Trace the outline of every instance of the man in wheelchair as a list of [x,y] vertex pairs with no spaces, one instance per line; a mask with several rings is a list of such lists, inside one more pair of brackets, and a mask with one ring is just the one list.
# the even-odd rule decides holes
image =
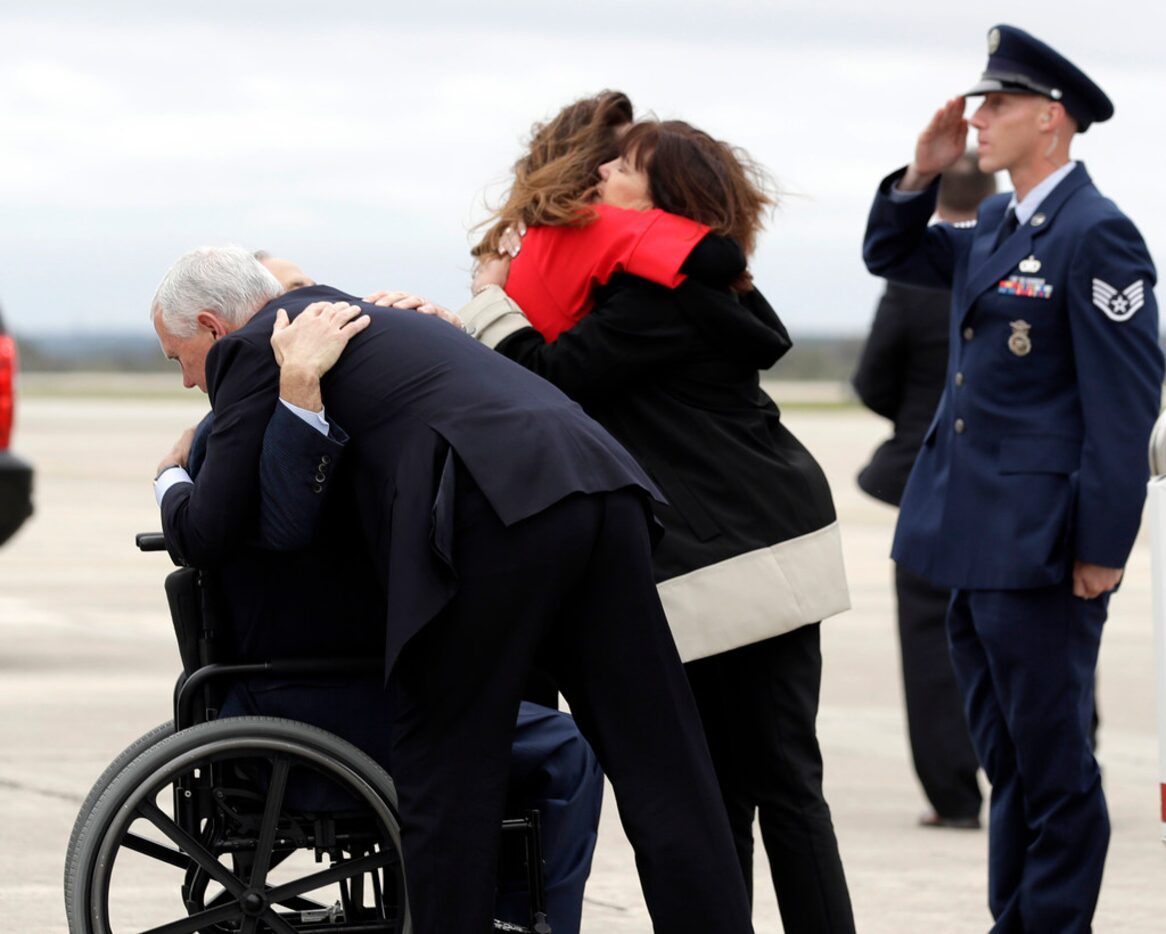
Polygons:
[[[324,287],[302,288],[280,298],[280,285],[244,250],[197,250],[179,260],[160,284],[151,312],[164,351],[182,366],[184,382],[209,393],[215,417],[195,483],[164,462],[159,492],[168,547],[181,561],[227,570],[261,533],[261,520],[295,537],[312,528],[295,504],[303,496],[320,498],[315,559],[295,573],[323,612],[301,615],[303,633],[278,634],[279,643],[384,652],[384,679],[335,704],[312,702],[313,709],[351,709],[370,731],[360,744],[384,745],[397,783],[410,905],[417,931],[487,931],[494,895],[499,822],[504,809],[516,712],[527,676],[539,662],[549,666],[614,787],[655,928],[670,932],[750,932],[750,910],[694,704],[655,591],[650,562],[652,482],[618,444],[557,390],[444,323],[425,316],[349,304],[351,297]],[[261,602],[288,596],[248,577],[239,588]],[[363,592],[360,604],[379,617],[375,629],[346,611],[343,601]],[[238,636],[245,651],[274,635],[250,626]],[[245,688],[239,707],[269,699]],[[356,582],[339,595],[334,581]],[[289,482],[299,493],[280,497]]]

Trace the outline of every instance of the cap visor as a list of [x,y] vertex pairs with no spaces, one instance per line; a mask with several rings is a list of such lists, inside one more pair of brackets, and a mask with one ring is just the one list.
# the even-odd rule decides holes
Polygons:
[[1036,94],[1040,92],[1010,83],[1006,83],[998,79],[983,77],[972,88],[962,93],[963,97],[981,96],[990,93],[1021,94]]

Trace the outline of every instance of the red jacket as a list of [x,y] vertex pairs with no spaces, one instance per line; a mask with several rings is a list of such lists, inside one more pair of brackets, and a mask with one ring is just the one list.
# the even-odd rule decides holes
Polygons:
[[583,226],[546,226],[529,229],[523,240],[521,253],[513,260],[505,288],[508,295],[525,311],[531,324],[550,342],[589,313],[594,305],[592,294],[598,286],[607,284],[615,273],[626,272],[673,289],[686,279],[680,268],[698,242],[710,231],[706,225],[656,209],[637,211],[596,204],[597,219]]

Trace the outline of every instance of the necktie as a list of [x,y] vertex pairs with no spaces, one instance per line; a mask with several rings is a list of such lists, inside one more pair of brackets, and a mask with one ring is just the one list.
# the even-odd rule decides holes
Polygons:
[[1010,207],[1007,212],[998,232],[994,248],[994,250],[999,248],[1002,243],[1017,229],[1018,223],[1016,212],[1014,207]]

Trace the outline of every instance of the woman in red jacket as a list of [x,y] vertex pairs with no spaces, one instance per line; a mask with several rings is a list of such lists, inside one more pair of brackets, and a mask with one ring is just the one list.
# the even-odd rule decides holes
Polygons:
[[[622,137],[632,125],[632,104],[623,92],[607,90],[565,106],[551,121],[534,125],[528,152],[514,164],[512,186],[484,236],[470,253],[480,262],[525,250],[522,261],[513,266],[505,290],[527,312],[532,324],[551,341],[593,308],[593,291],[621,271],[670,287],[678,286],[689,274],[715,285],[726,285],[744,271],[744,259],[737,244],[717,236],[708,237],[709,225],[661,209],[621,210],[595,198],[601,182],[599,167],[617,158]],[[549,228],[523,241],[520,234],[534,227]],[[744,225],[739,233],[749,235]]]
[[[735,242],[751,253],[769,199],[759,173],[742,153],[679,121],[641,123],[622,134],[618,156],[602,166],[595,192],[578,190],[554,225],[532,226],[506,275],[509,259],[485,260],[475,285],[476,297],[460,314],[475,337],[560,386],[623,443],[656,480],[671,504],[656,511],[667,532],[654,555],[660,593],[697,699],[748,885],[752,878],[753,816],[758,815],[786,931],[853,931],[853,915],[828,807],[822,794],[822,765],[815,727],[821,671],[818,621],[849,606],[836,519],[827,480],[812,456],[782,424],[779,412],[760,386],[759,371],[772,365],[790,346],[786,331],[738,261],[721,288],[682,272],[705,248]],[[529,198],[530,217],[540,220],[538,199]],[[582,290],[589,310],[571,307]]]

